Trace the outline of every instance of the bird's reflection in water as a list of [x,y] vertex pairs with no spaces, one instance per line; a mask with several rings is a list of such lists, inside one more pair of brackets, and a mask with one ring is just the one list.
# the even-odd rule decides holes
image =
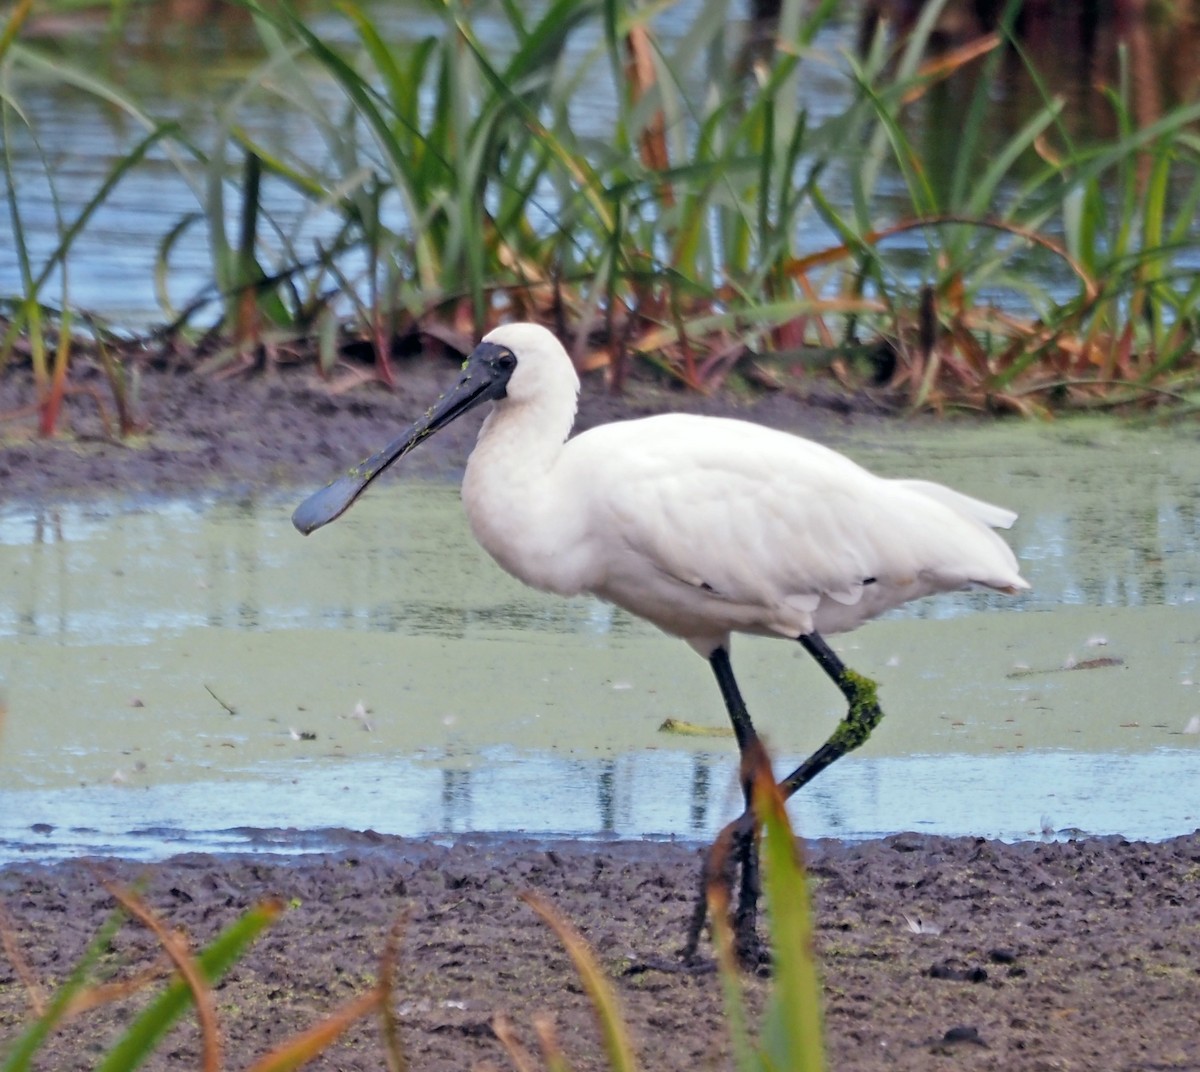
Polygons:
[[443,818],[442,829],[447,832],[466,832],[471,830],[472,797],[471,786],[471,770],[459,768],[443,768],[441,797]]
[[711,803],[710,791],[711,779],[711,761],[707,755],[698,754],[693,757],[691,784],[691,793],[689,817],[689,828],[692,833],[701,834],[705,832]]
[[616,807],[615,803],[616,791],[616,776],[615,761],[610,759],[601,762],[599,774],[597,780],[597,798],[601,833],[613,833],[616,829]]

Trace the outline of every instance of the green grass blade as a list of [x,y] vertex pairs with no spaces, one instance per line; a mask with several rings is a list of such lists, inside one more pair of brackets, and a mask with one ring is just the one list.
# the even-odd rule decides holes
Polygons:
[[[182,979],[171,985],[148,1007],[138,1016],[98,1067],[97,1072],[130,1072],[140,1066],[151,1054],[161,1038],[192,1001],[191,991]],[[239,958],[251,942],[278,917],[283,907],[277,902],[265,902],[248,911],[213,940],[196,958],[201,971],[210,984],[216,982]]]
[[[29,341],[33,371],[39,399],[44,397],[49,379],[41,321],[41,308],[37,296],[38,286],[34,279],[10,148],[12,143],[11,126],[16,109],[6,89],[0,95],[0,131],[3,135],[3,158],[6,196],[22,288],[22,292],[0,348],[0,370],[6,367],[18,336],[26,334]],[[30,131],[39,153],[56,208],[58,203],[53,191],[51,172],[35,133]],[[0,74],[7,74],[5,68],[0,68]]]
[[155,128],[114,164],[102,184],[83,206],[73,222],[65,229],[57,245],[34,281],[35,291],[41,288],[59,263],[65,261],[75,240],[96,212],[107,200],[112,191],[121,179],[141,163],[151,148],[168,138],[173,137],[179,130],[178,124],[171,122]]
[[118,911],[113,913],[100,929],[72,970],[65,983],[59,988],[47,1009],[16,1041],[0,1068],[0,1072],[29,1072],[34,1058],[48,1035],[61,1020],[72,1000],[85,986],[89,971],[108,949],[112,939],[125,919],[125,913]]
[[31,11],[33,6],[33,0],[19,0],[7,17],[3,27],[0,31],[0,61],[5,56]]
[[628,1032],[621,1015],[616,995],[595,957],[581,936],[552,906],[533,892],[522,894],[522,899],[550,926],[568,952],[599,1021],[608,1060],[607,1067],[613,1072],[636,1072],[638,1067]]
[[[971,181],[971,194],[965,201],[964,213],[968,215],[987,216],[993,207],[999,185],[1010,173],[1017,162],[1049,127],[1057,123],[1063,108],[1063,101],[1057,101],[1041,109],[1022,126],[991,158],[982,175],[976,174]],[[946,206],[946,211],[956,211],[956,206]]]
[[763,1045],[774,1068],[794,1072],[821,1072],[825,1068],[821,1008],[821,990],[813,948],[813,928],[807,880],[797,855],[798,849],[780,793],[765,759],[754,781],[755,810],[763,817],[764,830],[762,842],[765,899],[773,954],[773,985],[764,1027]]
[[[723,1007],[735,1065],[742,1072],[764,1072],[764,1063],[751,1042],[745,1000],[740,971],[734,951],[734,940],[728,916],[728,892],[715,884],[706,893],[723,999]],[[724,846],[714,846],[713,852],[729,852],[729,846],[727,842]]]

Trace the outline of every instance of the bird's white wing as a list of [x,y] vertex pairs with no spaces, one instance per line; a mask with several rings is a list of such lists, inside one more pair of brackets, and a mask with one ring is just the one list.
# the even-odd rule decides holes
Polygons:
[[591,479],[591,500],[605,516],[595,518],[596,529],[609,531],[658,568],[691,585],[705,585],[729,599],[759,602],[787,593],[844,591],[863,579],[879,557],[873,536],[879,527],[879,507],[870,494],[878,480],[842,456],[808,441],[743,422],[673,415],[600,427],[573,442],[607,464],[583,465],[584,479]]
[[[811,628],[811,616],[823,600],[851,608],[860,602],[865,588],[876,585],[868,605],[833,628],[849,628],[866,617],[916,596],[977,583],[1021,584],[1009,548],[985,526],[1009,518],[1007,512],[933,484],[880,479],[839,454],[810,441],[745,422],[672,415],[600,427],[575,439],[569,451],[577,479],[590,480],[593,532],[607,532],[624,547],[625,559],[612,552],[612,568],[630,568],[639,563],[736,605],[764,608],[765,618],[780,617],[789,630],[798,622]],[[958,500],[978,508],[964,510]]]
[[963,494],[943,485],[923,480],[913,479],[906,479],[895,482],[905,487],[935,499],[959,513],[975,518],[983,524],[992,528],[1008,529],[1014,524],[1018,516],[1015,512]]

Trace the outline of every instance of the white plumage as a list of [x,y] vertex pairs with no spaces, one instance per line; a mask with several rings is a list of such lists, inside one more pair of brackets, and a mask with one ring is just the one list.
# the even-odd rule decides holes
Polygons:
[[[532,587],[565,595],[591,592],[688,641],[712,666],[743,757],[751,759],[758,740],[728,659],[730,633],[741,632],[797,639],[841,690],[850,705],[844,721],[827,742],[779,784],[789,796],[846,752],[862,744],[882,716],[872,683],[847,668],[823,640],[915,598],[979,585],[1012,594],[1027,587],[1011,550],[992,528],[1011,526],[1016,514],[928,481],[883,479],[820,444],[742,421],[675,414],[604,425],[570,438],[580,384],[567,352],[548,330],[533,324],[511,324],[492,331],[470,356],[455,386],[405,434],[301,504],[292,520],[306,534],[338,517],[383,470],[441,427],[486,400],[494,402],[465,470],[462,499],[475,537],[503,568]],[[737,916],[738,949],[747,960],[756,957],[757,853],[749,774],[743,774],[746,812],[731,826],[742,876]],[[694,954],[703,923],[705,901],[699,900],[685,952]]]
[[1008,546],[988,526],[1010,526],[1017,515],[926,481],[881,479],[833,450],[795,436],[739,420],[672,414],[604,425],[567,440],[580,384],[565,350],[549,332],[535,325],[509,325],[493,331],[484,341],[507,347],[518,357],[504,398],[495,403],[468,463],[462,490],[466,512],[476,538],[506,570],[533,587],[566,595],[591,592],[685,639],[706,658],[735,631],[797,638],[800,634],[843,632],[913,598],[980,585],[1011,592],[1028,587]]

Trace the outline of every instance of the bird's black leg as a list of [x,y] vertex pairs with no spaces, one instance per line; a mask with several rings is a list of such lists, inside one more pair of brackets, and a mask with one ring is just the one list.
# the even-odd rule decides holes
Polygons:
[[779,784],[786,800],[837,759],[862,745],[883,717],[877,698],[877,686],[873,681],[848,668],[817,632],[797,637],[799,642],[843,692],[849,704],[847,714],[827,741]]
[[[732,893],[734,869],[740,869],[740,881],[735,930],[738,956],[744,961],[758,961],[760,953],[757,931],[757,907],[760,891],[758,848],[752,804],[752,775],[743,762],[741,776],[745,806],[743,814],[731,827],[732,851],[727,854],[710,852],[702,872],[700,893],[693,914],[684,951],[685,959],[694,959],[707,913],[707,891],[709,882],[716,878]],[[720,646],[710,656],[710,661],[724,700],[741,756],[744,762],[747,749],[758,737],[734,676],[728,651]],[[719,876],[712,873],[718,865],[723,873]]]
[[[785,799],[790,797],[834,761],[863,744],[884,715],[878,703],[876,683],[845,666],[820,635],[816,632],[796,638],[845,695],[849,705],[847,714],[829,739],[779,784]],[[694,958],[706,916],[707,883],[715,877],[732,892],[733,868],[741,864],[741,880],[735,930],[739,954],[745,963],[761,957],[756,930],[757,905],[760,893],[756,828],[750,797],[751,786],[747,773],[743,768],[743,790],[747,805],[741,817],[729,826],[733,851],[724,859],[717,853],[709,853],[703,870],[700,897],[693,915],[684,954],[688,959]],[[757,735],[735,681],[727,651],[721,647],[710,656],[742,756]],[[720,877],[711,874],[716,865],[724,869]]]

